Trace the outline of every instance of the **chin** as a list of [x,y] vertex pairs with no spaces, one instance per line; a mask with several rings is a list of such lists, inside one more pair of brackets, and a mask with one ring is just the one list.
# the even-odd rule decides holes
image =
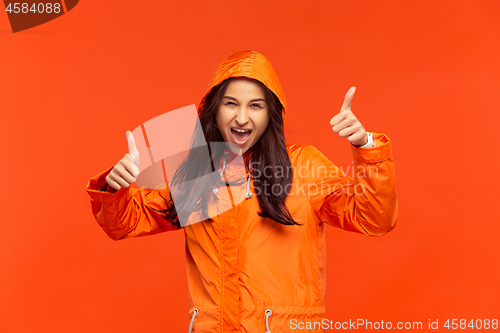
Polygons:
[[234,152],[232,153],[239,154],[243,155],[248,149],[249,148],[242,148],[236,145],[230,145],[230,149]]
[[227,145],[230,150],[235,154],[240,154],[242,155],[252,147],[252,145],[247,146],[245,147],[241,147],[235,143],[233,142],[229,142],[231,143]]

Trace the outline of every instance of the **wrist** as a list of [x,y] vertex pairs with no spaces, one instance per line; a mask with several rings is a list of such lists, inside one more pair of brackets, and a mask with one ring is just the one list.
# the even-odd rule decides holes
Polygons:
[[365,144],[361,145],[353,145],[354,147],[359,148],[366,148],[373,147],[375,146],[373,137],[373,133],[369,132],[367,132],[367,142]]

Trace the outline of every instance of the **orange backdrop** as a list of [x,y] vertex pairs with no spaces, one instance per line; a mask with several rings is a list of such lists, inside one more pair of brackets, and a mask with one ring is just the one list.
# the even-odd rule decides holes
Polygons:
[[372,238],[331,228],[327,229],[328,257],[327,318],[336,321],[363,319],[375,322],[422,321],[425,327],[437,318],[441,327],[446,319],[500,319],[499,171],[500,55],[500,3],[496,1],[176,1],[110,1],[82,0],[71,12],[39,27],[13,34],[3,7],[0,16],[0,141],[1,145],[0,332],[107,332],[185,332],[189,326],[186,271],[184,261],[184,233],[180,231],[115,242],[108,238],[93,218],[85,185],[90,177],[115,164],[127,151],[125,132],[166,111],[198,103],[218,63],[235,50],[253,49],[262,53],[273,63],[288,100],[287,141],[314,145],[349,174],[353,163],[348,141],[333,133],[328,122],[339,110],[346,92],[353,85],[357,87],[352,110],[368,131],[385,133],[392,139],[399,201],[398,227],[384,237]]

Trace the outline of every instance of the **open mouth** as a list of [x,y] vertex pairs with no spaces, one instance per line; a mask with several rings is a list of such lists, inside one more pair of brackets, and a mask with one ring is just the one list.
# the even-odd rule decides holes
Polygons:
[[250,130],[243,129],[239,129],[231,128],[231,134],[236,144],[240,145],[244,145],[247,141],[252,131]]

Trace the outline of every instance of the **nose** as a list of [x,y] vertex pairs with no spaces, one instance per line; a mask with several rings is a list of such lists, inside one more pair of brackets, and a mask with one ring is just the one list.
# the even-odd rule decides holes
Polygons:
[[249,120],[249,112],[246,107],[240,107],[236,116],[236,122],[237,122],[239,126],[244,126]]

